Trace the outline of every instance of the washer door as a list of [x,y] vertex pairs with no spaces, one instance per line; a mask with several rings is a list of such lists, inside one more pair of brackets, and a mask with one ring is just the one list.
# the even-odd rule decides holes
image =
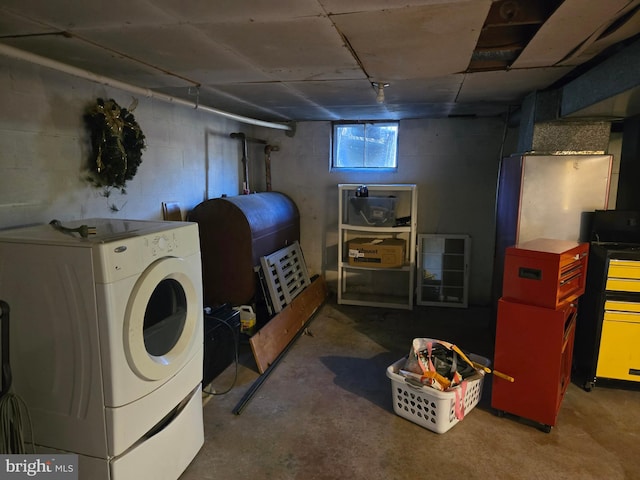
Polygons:
[[146,380],[157,380],[169,377],[178,371],[192,355],[201,311],[198,293],[191,277],[193,273],[186,262],[180,258],[166,257],[152,264],[140,277],[134,287],[128,302],[124,324],[124,336],[125,352],[130,366],[137,375]]

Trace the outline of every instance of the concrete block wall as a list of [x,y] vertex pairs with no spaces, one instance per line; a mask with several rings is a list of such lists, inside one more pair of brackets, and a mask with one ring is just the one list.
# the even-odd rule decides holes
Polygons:
[[348,171],[330,171],[330,150],[331,122],[300,122],[293,137],[275,130],[259,132],[272,143],[280,146],[280,151],[272,155],[273,188],[291,196],[301,212],[301,246],[311,273],[324,273],[330,287],[335,290],[337,281],[338,203],[337,184],[342,183],[372,184],[377,183],[414,183],[418,185],[418,233],[469,234],[472,238],[470,304],[489,304],[495,230],[494,212],[497,174],[501,156],[513,153],[518,133],[507,129],[502,118],[447,118],[400,121],[398,167],[396,172],[377,173]]
[[[489,303],[494,233],[495,187],[500,156],[512,153],[516,135],[506,129],[502,118],[458,118],[402,121],[400,125],[399,168],[395,173],[367,174],[352,172],[331,172],[329,168],[331,122],[300,122],[293,137],[283,131],[250,126],[192,109],[140,97],[134,114],[146,137],[147,148],[137,174],[128,184],[126,196],[116,192],[108,199],[84,180],[89,154],[89,138],[82,119],[84,112],[98,97],[112,98],[127,108],[132,100],[131,94],[22,62],[3,58],[0,73],[0,193],[0,228],[59,220],[99,217],[161,219],[161,202],[178,201],[186,212],[206,198],[239,194],[242,186],[241,143],[229,133],[240,132],[278,146],[280,150],[271,154],[272,188],[291,196],[301,212],[301,244],[311,274],[323,274],[330,283],[337,278],[337,183],[416,183],[419,187],[418,233],[466,233],[472,236],[471,283],[471,304]],[[264,144],[249,143],[250,184],[253,191],[264,191]]]
[[251,134],[251,128],[225,118],[185,107],[146,98],[138,98],[138,105],[133,113],[145,136],[147,147],[143,153],[142,162],[135,177],[128,182],[125,196],[114,190],[107,199],[103,190],[92,187],[85,179],[89,158],[89,135],[83,122],[83,114],[99,97],[112,98],[123,107],[128,107],[133,99],[131,94],[21,61],[2,57],[0,61],[0,171],[0,228],[59,220],[105,217],[160,220],[162,201],[178,201],[185,212],[206,198],[238,194],[241,187],[241,149],[238,141],[229,137],[230,133],[241,129]]

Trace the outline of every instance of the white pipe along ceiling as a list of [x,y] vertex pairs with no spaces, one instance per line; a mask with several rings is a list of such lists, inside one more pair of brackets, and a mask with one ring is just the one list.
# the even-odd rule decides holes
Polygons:
[[97,74],[50,59],[28,52],[23,51],[0,43],[0,54],[35,64],[62,72],[97,83],[102,84],[135,94],[175,104],[197,109],[212,114],[235,120],[242,123],[269,128],[291,131],[292,127],[288,125],[260,120],[242,116],[202,105],[197,103],[168,95],[145,88],[133,85]]

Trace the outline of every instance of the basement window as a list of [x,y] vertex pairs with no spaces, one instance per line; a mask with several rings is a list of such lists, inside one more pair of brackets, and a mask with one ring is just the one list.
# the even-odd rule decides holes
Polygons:
[[397,168],[398,122],[337,122],[333,124],[332,141],[332,153],[331,170],[345,169],[388,170]]

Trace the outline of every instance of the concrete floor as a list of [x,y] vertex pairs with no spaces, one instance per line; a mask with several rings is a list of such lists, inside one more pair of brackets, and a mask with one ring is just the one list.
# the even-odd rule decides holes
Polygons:
[[[640,479],[640,391],[598,386],[589,393],[570,383],[555,427],[547,434],[520,418],[496,416],[490,407],[491,375],[485,377],[482,401],[447,433],[437,434],[393,413],[391,382],[386,376],[386,368],[408,353],[413,337],[445,338],[470,351],[492,359],[491,310],[479,308],[459,309],[420,307],[407,311],[338,305],[331,299],[321,307],[308,326],[309,333],[299,337],[238,415],[232,413],[259,375],[248,344],[241,345],[237,379],[233,388],[226,394],[210,397],[204,407],[205,445],[179,480],[232,479],[381,479],[432,478],[497,479],[606,479],[611,480]],[[233,364],[212,382],[211,388],[224,391],[233,383],[235,371]]]

